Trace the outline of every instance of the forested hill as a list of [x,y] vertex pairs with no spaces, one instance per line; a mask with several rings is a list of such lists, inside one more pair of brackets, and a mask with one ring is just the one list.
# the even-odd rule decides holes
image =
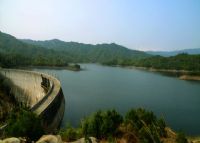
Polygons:
[[192,55],[182,54],[172,57],[150,56],[144,52],[133,50],[128,49],[124,47],[113,43],[111,44],[99,44],[95,45],[78,43],[74,42],[66,42],[55,39],[53,40],[43,41],[19,40],[12,36],[4,33],[0,32],[0,66],[3,67],[24,66],[28,65],[47,66],[65,66],[69,63],[83,62],[90,63],[103,63],[109,65],[122,65],[127,66],[131,65],[138,66],[154,68],[159,69],[174,69],[179,70],[200,71],[200,55]]
[[54,40],[44,41],[21,40],[17,39],[11,35],[0,32],[0,66],[7,67],[26,65],[52,66],[64,66],[68,63],[86,62],[89,63],[101,63],[106,62],[112,60],[131,60],[145,58],[151,56],[144,52],[133,50],[128,49],[122,46],[115,44],[101,44],[95,45],[78,43],[74,42],[66,42],[55,39]]
[[30,44],[27,44],[21,41],[10,35],[0,32],[0,66],[3,67],[23,66],[30,65],[34,65],[43,66],[41,65],[50,66],[62,66],[67,65],[67,63],[72,61],[74,56],[65,52],[60,52],[44,48],[39,46],[35,46]]
[[53,40],[40,41],[26,40],[22,40],[23,42],[34,45],[41,46],[46,48],[51,49],[58,51],[64,51],[77,56],[77,61],[94,62],[103,62],[115,59],[138,59],[147,57],[151,56],[144,52],[135,50],[131,50],[127,48],[120,45],[114,44],[116,43],[106,44],[98,44],[96,45],[79,43],[75,42],[65,42],[57,39],[53,39]]

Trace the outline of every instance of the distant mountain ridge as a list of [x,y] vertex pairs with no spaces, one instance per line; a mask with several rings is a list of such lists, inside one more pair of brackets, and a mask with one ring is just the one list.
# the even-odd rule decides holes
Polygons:
[[[168,69],[183,70],[199,72],[200,70],[200,54],[196,55],[180,54],[176,56],[167,57],[157,56],[153,56],[142,51],[132,50],[114,43],[108,44],[97,44],[97,45],[77,43],[75,42],[67,42],[61,41],[57,39],[42,41],[25,40],[21,40],[17,39],[11,35],[0,32],[0,67],[31,66],[64,66],[68,66],[68,63],[97,63],[109,65],[135,66],[152,68],[159,69]],[[198,49],[194,49],[193,53],[197,53]],[[183,50],[179,53],[187,53]],[[191,53],[192,50],[190,48],[189,51]],[[173,54],[177,54],[176,50]]]
[[96,62],[102,62],[107,60],[116,59],[130,59],[134,58],[135,59],[148,57],[151,56],[142,51],[132,50],[120,45],[114,43],[108,44],[95,44],[97,45],[79,43],[75,42],[66,42],[56,39],[42,41],[38,41],[23,39],[20,41],[22,41],[26,43],[39,46],[58,51],[64,51],[72,54],[77,56],[80,59],[84,59],[85,61]]
[[0,66],[4,67],[24,65],[28,65],[51,66],[64,66],[70,63],[101,63],[113,60],[117,60],[121,61],[128,60],[142,59],[143,58],[150,57],[150,55],[142,51],[132,50],[114,43],[110,44],[99,44],[95,45],[72,42],[66,42],[56,39],[43,41],[23,40],[16,39],[15,37],[5,33],[0,32]]
[[[93,54],[93,51],[97,50],[97,51],[101,53],[98,54],[105,53],[102,51],[98,51],[101,50],[97,48],[99,48],[108,50],[107,52],[111,52],[123,54],[118,57],[140,58],[142,58],[147,57],[151,55],[158,55],[166,57],[173,56],[180,54],[185,53],[193,55],[196,54],[200,54],[200,48],[194,49],[188,49],[172,51],[146,51],[132,50],[120,45],[113,43],[109,44],[103,43],[105,44],[96,44],[96,45],[80,43],[76,42],[66,42],[58,39],[46,40],[42,41],[38,40],[39,41],[27,39],[22,39],[20,40],[26,43],[43,47],[50,49],[61,51],[66,51],[72,53],[76,55],[78,51],[79,52],[86,52],[88,54]],[[111,51],[113,50],[118,50],[116,51]]]
[[173,56],[183,53],[186,53],[191,55],[200,54],[200,48],[195,48],[197,49],[187,49],[172,51],[146,51],[146,53],[153,55],[158,55],[166,57]]

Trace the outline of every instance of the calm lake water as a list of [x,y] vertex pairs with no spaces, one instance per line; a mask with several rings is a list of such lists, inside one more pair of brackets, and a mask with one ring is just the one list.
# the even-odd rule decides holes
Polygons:
[[83,64],[82,67],[86,69],[80,72],[76,72],[65,70],[58,70],[36,69],[36,70],[53,74],[60,80],[65,97],[66,102],[65,113],[63,121],[63,127],[68,122],[75,126],[79,123],[80,119],[95,111],[102,109],[115,109],[123,114],[131,108],[135,108],[142,107],[153,111],[158,116],[162,116],[166,119],[167,124],[177,131],[183,131],[190,135],[200,135],[200,82],[196,82],[180,80],[174,77],[165,76],[157,73],[134,69],[129,69],[117,67],[110,67],[92,64]]

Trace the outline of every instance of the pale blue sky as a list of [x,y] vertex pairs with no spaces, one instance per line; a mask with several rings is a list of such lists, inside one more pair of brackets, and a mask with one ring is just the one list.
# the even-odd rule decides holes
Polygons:
[[18,38],[28,38],[36,40],[44,40],[57,38],[66,41],[72,41],[95,44],[98,43],[109,43],[114,42],[132,49],[147,50],[173,50],[193,48],[200,48],[200,0],[0,0],[0,31],[10,34]]

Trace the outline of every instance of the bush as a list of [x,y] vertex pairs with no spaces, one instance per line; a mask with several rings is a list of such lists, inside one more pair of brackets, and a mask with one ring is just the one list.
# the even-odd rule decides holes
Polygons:
[[64,141],[68,141],[67,142],[76,140],[82,137],[82,133],[81,129],[78,129],[74,128],[70,125],[68,125],[65,129],[61,129],[59,132],[59,133]]
[[82,120],[82,125],[83,133],[85,137],[92,136],[93,136],[99,139],[110,137],[112,137],[116,132],[118,127],[119,127],[123,120],[122,116],[119,114],[114,110],[109,110],[105,112],[99,111],[94,114],[90,116],[86,119],[83,122]]
[[133,130],[135,130],[139,137],[141,141],[146,142],[160,142],[160,137],[166,136],[165,127],[166,126],[164,121],[161,117],[161,119],[157,119],[157,117],[152,113],[154,112],[147,111],[141,108],[138,109],[132,109],[128,112],[127,113],[125,117],[125,122],[127,125],[131,125]]
[[[60,133],[63,139],[67,141],[70,141],[75,140],[82,137],[85,137],[86,141],[89,142],[89,137],[96,137],[96,138],[101,140],[105,140],[109,142],[115,142],[117,138],[121,139],[122,138],[129,142],[155,143],[161,143],[161,138],[165,138],[167,135],[165,130],[166,126],[166,124],[163,118],[158,119],[153,113],[153,112],[145,110],[145,109],[140,108],[138,109],[132,109],[126,113],[124,120],[123,118],[119,113],[114,110],[110,110],[102,112],[103,111],[98,111],[93,114],[82,120],[80,128],[74,129],[76,128],[69,127]],[[186,143],[183,141],[187,141],[184,136],[181,133],[177,138],[178,143]]]
[[188,143],[187,139],[186,138],[184,133],[183,132],[179,132],[177,135],[176,142],[179,143]]
[[35,141],[40,138],[42,134],[43,136],[44,131],[42,127],[41,120],[37,115],[30,111],[28,111],[24,109],[20,109],[19,111],[15,113],[15,111],[14,111],[11,113],[7,123],[8,124],[5,131],[6,136],[25,137],[29,140]]
[[131,123],[135,128],[136,129],[138,130],[142,128],[143,126],[143,121],[146,125],[150,125],[156,122],[156,116],[152,113],[154,112],[147,111],[141,108],[137,109],[132,109],[129,111],[127,113],[125,117],[125,119],[127,123]]
[[109,137],[107,136],[112,137],[117,131],[117,129],[119,126],[123,121],[123,119],[121,115],[114,110],[108,110],[108,111],[103,113],[102,118],[103,118],[103,122],[101,124],[101,130],[103,137]]

